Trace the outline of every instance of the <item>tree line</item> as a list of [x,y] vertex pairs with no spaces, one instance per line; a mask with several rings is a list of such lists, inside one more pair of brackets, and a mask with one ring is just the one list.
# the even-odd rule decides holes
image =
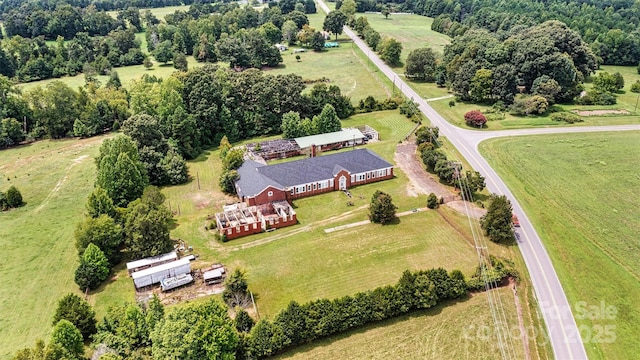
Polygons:
[[130,28],[125,30],[119,28],[109,32],[104,36],[98,36],[92,37],[86,32],[77,33],[73,39],[66,41],[59,35],[54,45],[47,45],[43,37],[26,38],[19,35],[3,40],[0,44],[0,74],[21,82],[27,82],[65,76],[73,76],[83,72],[89,78],[98,74],[109,74],[113,67],[136,65],[142,64],[146,57],[140,48],[140,41],[136,39],[134,30]]
[[520,29],[526,28],[552,20],[558,20],[580,34],[583,39],[592,48],[600,63],[610,65],[637,65],[640,61],[640,7],[632,0],[607,1],[585,0],[558,0],[544,1],[524,0],[505,2],[497,0],[470,0],[450,1],[428,0],[420,1],[409,0],[400,2],[397,6],[399,11],[405,11],[436,18],[431,26],[433,30],[447,34],[453,37],[461,35],[471,29],[484,29],[495,34],[504,39]]
[[475,193],[481,191],[485,188],[485,179],[478,171],[466,171],[463,175],[461,163],[451,160],[449,160],[444,152],[440,150],[439,131],[438,127],[420,127],[416,132],[416,141],[420,157],[428,171],[437,175],[441,183],[460,189],[462,198],[466,200],[472,201]]
[[[179,69],[186,70],[184,56],[193,55],[197,61],[206,62],[226,61],[233,68],[276,66],[282,61],[281,53],[272,45],[283,40],[291,44],[299,42],[319,50],[324,47],[324,38],[319,31],[308,27],[309,21],[305,13],[316,12],[314,1],[307,0],[303,2],[283,2],[258,12],[250,6],[241,7],[237,4],[193,4],[188,11],[177,11],[166,16],[166,22],[162,23],[147,10],[141,13],[137,8],[130,7],[120,11],[115,19],[104,13],[91,8],[85,9],[75,9],[68,5],[58,8],[51,14],[32,19],[45,10],[32,11],[22,10],[5,25],[9,37],[0,42],[0,74],[24,82],[76,74],[83,72],[90,77],[94,74],[108,74],[114,67],[143,64],[147,55],[140,49],[140,43],[135,37],[135,33],[145,29],[147,49],[160,63],[173,62]],[[47,45],[46,38],[56,39],[56,45]],[[32,23],[37,20],[43,23],[36,28]],[[178,67],[176,63],[180,57],[182,64]],[[57,31],[50,23],[62,28]]]
[[[129,91],[117,86],[100,86],[94,82],[75,91],[60,81],[55,81],[43,88],[38,87],[23,94],[7,77],[0,76],[0,97],[7,99],[0,104],[0,118],[7,119],[2,121],[2,145],[8,146],[18,143],[23,139],[58,138],[69,136],[91,136],[122,127],[127,119],[133,115],[148,115],[156,120],[147,118],[132,120],[125,131],[132,132],[145,122],[157,121],[156,138],[158,144],[149,144],[149,137],[140,140],[147,149],[154,148],[160,152],[170,148],[186,159],[196,158],[203,148],[217,145],[225,134],[231,142],[262,135],[281,133],[283,115],[292,111],[303,117],[311,118],[321,113],[326,104],[331,104],[338,118],[345,118],[353,114],[354,110],[348,97],[342,95],[338,86],[319,83],[313,85],[311,92],[304,94],[305,84],[301,76],[291,74],[274,76],[252,69],[241,72],[213,65],[178,73],[164,80],[146,75],[133,82]],[[137,131],[141,136],[146,132]]]
[[[130,7],[143,8],[152,8],[187,5],[196,5],[194,0],[5,0],[0,3],[0,19],[4,19],[8,16],[6,14],[12,10],[18,9],[23,6],[35,6],[42,9],[51,11],[61,5],[69,5],[73,7],[82,8],[94,7],[98,10],[103,11],[110,11],[126,9]],[[197,4],[207,4],[214,1],[208,0],[198,0]]]

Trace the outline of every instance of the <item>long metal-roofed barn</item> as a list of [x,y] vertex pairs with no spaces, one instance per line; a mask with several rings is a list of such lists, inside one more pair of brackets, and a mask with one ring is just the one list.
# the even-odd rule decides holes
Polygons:
[[290,139],[279,139],[264,141],[260,143],[251,143],[246,145],[247,152],[250,154],[250,158],[260,158],[266,161],[274,159],[278,159],[287,158],[300,155],[306,150],[310,150],[310,154],[314,156],[316,152],[339,149],[363,144],[368,141],[379,140],[379,135],[376,130],[367,125],[356,128],[344,128],[339,131]]
[[348,146],[359,145],[363,143],[365,139],[365,135],[358,129],[354,128],[347,128],[340,131],[321,134],[294,138],[295,141],[302,150],[314,146],[318,149],[324,151]]

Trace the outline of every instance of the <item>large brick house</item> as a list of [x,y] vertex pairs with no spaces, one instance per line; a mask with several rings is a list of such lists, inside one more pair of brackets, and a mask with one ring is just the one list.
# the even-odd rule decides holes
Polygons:
[[367,149],[355,150],[283,163],[267,165],[250,160],[245,161],[238,171],[240,179],[236,181],[235,186],[239,198],[250,206],[260,205],[283,200],[289,201],[295,199],[332,191],[346,190],[353,186],[389,179],[393,177],[393,165],[388,162],[372,151]]

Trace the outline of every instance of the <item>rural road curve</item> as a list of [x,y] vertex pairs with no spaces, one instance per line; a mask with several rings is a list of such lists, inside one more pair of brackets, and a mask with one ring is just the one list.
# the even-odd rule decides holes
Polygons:
[[[516,232],[517,241],[530,275],[535,292],[547,329],[548,340],[551,344],[556,359],[588,359],[569,303],[550,259],[537,233],[514,196],[506,185],[478,151],[478,145],[481,141],[496,137],[562,133],[611,131],[627,131],[640,130],[640,125],[603,126],[599,127],[566,127],[496,131],[477,131],[461,129],[449,123],[396,74],[350,29],[345,26],[344,31],[352,40],[386,76],[398,86],[407,98],[411,98],[418,104],[420,109],[433,125],[439,127],[441,134],[445,135],[467,160],[473,168],[485,176],[488,189],[493,193],[507,195],[522,225]],[[322,0],[318,0],[321,9],[328,14],[330,10]]]

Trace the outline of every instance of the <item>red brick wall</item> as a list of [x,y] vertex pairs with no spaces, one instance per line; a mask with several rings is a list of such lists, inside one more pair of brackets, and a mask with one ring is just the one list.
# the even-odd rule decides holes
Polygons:
[[[268,203],[274,201],[283,200],[287,200],[287,194],[283,191],[274,187],[269,186],[259,194],[253,198],[249,198],[248,201],[250,206]],[[268,196],[268,194],[271,190],[273,196]]]
[[[334,191],[339,191],[339,180],[341,176],[345,176],[347,189],[359,185],[385,180],[393,178],[393,168],[391,168],[390,175],[366,179],[362,181],[351,182],[351,175],[345,170],[340,171],[334,178],[334,182],[333,187],[330,187],[322,189],[317,188],[314,190],[312,185],[311,190],[300,193],[291,194],[291,191],[283,191],[273,187],[268,187],[255,197],[247,199],[248,204],[252,206],[255,205],[263,204],[278,200],[292,200]],[[267,196],[269,191],[274,192],[271,197]]]
[[274,219],[273,223],[270,223],[267,219],[266,224],[267,228],[280,228],[288,226],[295,225],[297,222],[297,217],[298,216],[294,215],[292,217],[288,215],[286,220],[284,220],[280,217],[277,218],[277,223],[275,219]]
[[[255,230],[253,224],[243,225],[236,227],[227,228],[223,230],[222,234],[226,235],[227,239],[230,240],[237,238],[254,234],[262,232],[261,225],[260,223],[256,223],[256,228]],[[245,231],[245,226],[248,227]],[[228,231],[231,230],[231,233]]]

